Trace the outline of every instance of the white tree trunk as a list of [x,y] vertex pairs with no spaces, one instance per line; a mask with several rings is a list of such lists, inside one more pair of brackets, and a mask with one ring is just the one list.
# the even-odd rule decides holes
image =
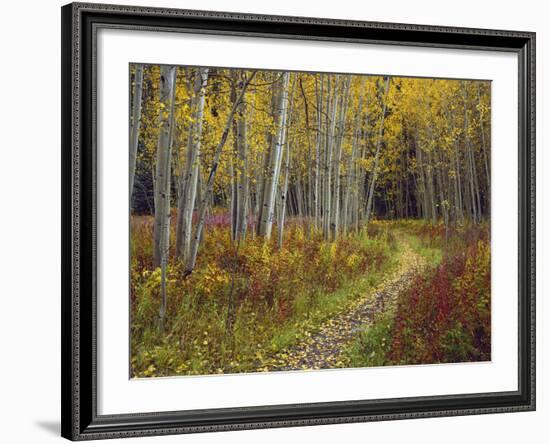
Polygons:
[[[363,101],[363,93],[365,81],[365,78],[363,78],[360,89],[359,100],[354,122],[353,131],[352,150],[348,160],[346,176],[346,184],[345,195],[343,203],[343,225],[345,230],[349,229],[350,221],[353,219],[350,214],[352,205],[350,205],[350,201],[352,194],[352,188],[356,187],[355,171],[356,170],[357,145],[360,135],[360,118],[362,113]],[[353,194],[355,194],[355,190],[353,190]]]
[[231,110],[226,122],[222,136],[215,150],[212,165],[207,182],[205,191],[200,204],[198,220],[192,241],[190,253],[186,266],[185,275],[191,274],[195,266],[205,218],[208,205],[210,199],[213,191],[215,177],[221,155],[229,134],[236,110],[243,100],[247,87],[257,72],[255,70],[243,84],[241,91]]
[[280,205],[278,223],[278,246],[281,250],[283,240],[285,217],[287,206],[286,202],[287,200],[290,164],[290,156],[291,154],[289,140],[290,123],[292,118],[294,94],[297,80],[296,77],[293,82],[291,95],[289,101],[289,107],[287,115],[287,124],[285,130],[287,134],[285,138],[286,152],[285,156],[284,171],[285,174],[280,196]]
[[178,214],[176,248],[176,255],[184,260],[189,256],[190,249],[193,213],[197,192],[197,187],[200,170],[201,140],[202,134],[202,128],[206,90],[208,79],[208,68],[201,68],[198,70],[194,88],[196,97],[195,112],[193,113],[194,121],[190,127],[187,160],[183,177],[181,177],[180,192],[178,199]]
[[161,266],[161,304],[159,312],[161,330],[163,328],[166,311],[166,274],[169,244],[170,208],[170,174],[171,152],[171,142],[174,112],[176,68],[172,66],[161,66],[160,97],[161,108],[159,122],[160,127],[157,151],[156,166],[156,199],[154,233],[155,244],[154,249],[154,256],[155,266]]
[[490,171],[490,167],[487,154],[485,128],[483,120],[483,115],[481,111],[482,102],[481,99],[481,87],[478,83],[477,93],[478,101],[478,108],[479,122],[481,141],[481,145],[483,156],[485,173],[487,185],[486,201],[487,216],[490,216],[491,202],[491,190]]
[[286,131],[285,132],[288,103],[288,88],[290,73],[286,71],[282,77],[282,92],[280,96],[278,105],[277,134],[269,167],[268,178],[265,184],[266,188],[264,194],[265,196],[263,204],[262,217],[259,228],[259,234],[269,240],[271,235],[273,221],[277,187],[280,173],[282,148],[284,147]]
[[[326,150],[325,167],[324,202],[325,202],[323,210],[324,226],[323,233],[326,240],[330,239],[331,228],[332,188],[332,160],[335,141],[337,106],[338,101],[337,98],[340,80],[340,76],[336,74],[334,90],[331,100],[331,85],[329,76],[327,87],[327,108],[326,139],[325,146]],[[331,110],[329,114],[329,106],[331,106]]]
[[390,77],[386,77],[385,90],[383,100],[382,112],[380,126],[377,140],[375,157],[373,170],[369,188],[369,192],[368,197],[366,211],[366,219],[365,223],[368,224],[372,209],[373,198],[374,188],[376,183],[378,172],[378,165],[383,133],[384,129],[384,125],[387,103],[387,97],[389,89],[390,81]]
[[[322,136],[322,114],[323,92],[323,85],[324,81],[323,74],[321,74],[321,80],[320,91],[318,91],[317,100],[317,135],[315,157],[314,199],[314,211],[316,228],[319,228],[320,210],[320,156],[323,137]],[[316,93],[319,88],[317,77],[316,79]]]
[[237,124],[238,156],[239,163],[237,170],[239,174],[238,193],[239,204],[238,207],[239,212],[238,217],[238,223],[236,231],[236,238],[243,242],[246,238],[248,207],[249,188],[248,171],[248,157],[247,134],[246,111],[246,104],[243,102],[240,107]]
[[340,113],[338,121],[338,127],[336,143],[335,164],[333,169],[335,177],[334,179],[335,183],[332,225],[332,239],[336,239],[339,231],[340,209],[341,179],[340,175],[342,152],[342,148],[344,136],[346,111],[347,111],[349,85],[351,80],[351,76],[349,76],[344,79],[340,101]]
[[286,210],[286,202],[287,198],[289,177],[290,163],[290,146],[287,142],[286,147],[284,170],[284,175],[285,173],[284,181],[281,193],[281,202],[279,215],[278,228],[278,248],[281,249],[282,247],[284,231],[284,227]]
[[137,63],[135,72],[134,85],[131,126],[130,133],[130,158],[129,173],[130,177],[129,190],[130,205],[132,197],[134,185],[136,163],[139,137],[139,133],[141,121],[142,95],[143,73],[143,65]]

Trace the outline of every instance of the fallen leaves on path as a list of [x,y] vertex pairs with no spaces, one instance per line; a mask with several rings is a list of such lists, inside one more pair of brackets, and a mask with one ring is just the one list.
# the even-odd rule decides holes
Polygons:
[[407,288],[414,273],[425,266],[425,261],[420,255],[414,252],[409,243],[404,240],[400,240],[403,250],[396,270],[387,279],[383,281],[372,291],[350,303],[341,313],[325,321],[317,331],[305,334],[306,339],[299,343],[275,355],[258,370],[263,371],[309,370],[348,367],[346,360],[342,355],[342,351],[360,331],[372,323],[375,316],[380,313],[394,310],[399,293]]

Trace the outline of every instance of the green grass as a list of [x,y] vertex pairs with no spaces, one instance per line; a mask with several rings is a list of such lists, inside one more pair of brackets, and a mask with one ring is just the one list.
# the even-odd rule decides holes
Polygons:
[[346,283],[343,287],[332,293],[322,293],[313,299],[314,303],[309,305],[299,303],[305,296],[298,297],[297,302],[300,307],[293,323],[289,323],[273,336],[270,342],[270,347],[271,351],[276,352],[280,351],[298,341],[302,340],[308,335],[318,330],[325,321],[343,310],[351,301],[364,296],[374,290],[386,276],[392,272],[398,262],[399,255],[397,254],[390,257],[386,262],[381,269],[370,273],[366,276],[355,281]]
[[419,237],[410,233],[405,234],[407,240],[415,252],[422,256],[430,267],[434,267],[440,264],[443,258],[443,250],[439,247],[426,245]]
[[297,288],[287,287],[286,300],[290,301],[289,315],[282,321],[277,303],[269,309],[264,302],[242,301],[237,305],[233,324],[228,335],[227,316],[227,302],[230,289],[227,285],[210,298],[200,297],[193,292],[178,296],[179,303],[165,332],[160,332],[154,320],[157,315],[158,305],[152,296],[158,283],[155,273],[149,274],[145,284],[137,287],[132,326],[132,367],[134,376],[141,377],[222,373],[257,372],[270,357],[301,341],[320,328],[323,322],[340,312],[354,300],[372,291],[396,267],[401,254],[398,243],[387,231],[368,238],[365,231],[349,236],[348,241],[367,251],[382,251],[380,262],[369,267],[367,272],[351,278],[345,278],[336,290],[325,291],[319,286],[303,285]]
[[[396,235],[402,237],[426,262],[426,270],[413,277],[415,284],[400,294],[395,312],[380,313],[371,325],[365,325],[352,342],[342,353],[349,367],[362,367],[422,363],[449,362],[467,362],[488,359],[490,352],[490,314],[489,303],[490,293],[490,270],[488,257],[487,226],[476,226],[454,227],[450,236],[438,226],[427,224],[423,226],[416,222],[403,221],[395,224]],[[441,299],[451,301],[440,306]],[[430,331],[434,327],[436,334]]]
[[[276,355],[303,341],[320,329],[324,322],[341,312],[353,301],[369,294],[395,270],[407,245],[424,258],[429,269],[438,266],[444,257],[440,227],[417,221],[380,221],[369,225],[368,229],[340,238],[337,243],[300,237],[300,231],[294,231],[283,251],[251,242],[239,256],[240,268],[234,280],[232,276],[232,264],[223,260],[236,260],[224,252],[231,246],[220,234],[213,233],[208,248],[200,253],[208,255],[189,281],[182,282],[177,264],[169,266],[169,320],[165,332],[160,332],[157,325],[159,271],[148,271],[146,245],[136,245],[137,266],[133,273],[136,277],[132,329],[132,375],[139,377],[251,372],[263,370]],[[390,339],[392,317],[388,314],[377,319],[373,328],[366,327],[344,352],[344,358],[349,367],[356,367],[385,365],[385,348]],[[236,310],[229,326],[228,302],[233,297]],[[354,263],[368,257],[368,268],[358,268]]]
[[393,315],[389,313],[385,313],[377,318],[371,327],[366,325],[349,347],[344,350],[344,359],[348,362],[350,367],[368,367],[389,365],[387,355],[390,349],[392,339]]
[[[343,352],[343,359],[348,363],[349,367],[367,367],[382,366],[391,364],[387,357],[392,341],[393,317],[393,313],[387,312],[379,314],[371,325],[365,325],[354,340]],[[430,245],[414,232],[419,224],[415,221],[407,223],[395,223],[394,235],[402,238],[403,242],[408,243],[415,252],[424,258],[428,267],[433,268],[440,264],[443,258],[443,251],[439,246]]]
[[[366,276],[347,282],[339,289],[331,293],[319,292],[313,294],[300,294],[295,297],[294,308],[294,316],[282,325],[270,324],[269,320],[263,319],[261,327],[251,319],[247,323],[242,316],[235,332],[235,341],[240,344],[238,359],[235,359],[229,371],[234,372],[246,372],[257,371],[276,354],[302,341],[319,329],[325,321],[339,313],[354,300],[372,292],[387,275],[391,273],[398,263],[400,254],[392,249],[393,254],[389,254],[386,260],[378,270],[369,272]],[[250,342],[251,332],[260,327],[264,332],[265,340],[256,342]]]

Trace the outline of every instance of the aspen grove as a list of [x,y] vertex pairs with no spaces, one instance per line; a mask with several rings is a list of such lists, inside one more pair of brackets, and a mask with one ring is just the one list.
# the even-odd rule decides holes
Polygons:
[[490,360],[491,83],[485,81],[134,64],[130,66],[129,184],[130,220],[131,374],[135,377],[354,367],[363,366]]

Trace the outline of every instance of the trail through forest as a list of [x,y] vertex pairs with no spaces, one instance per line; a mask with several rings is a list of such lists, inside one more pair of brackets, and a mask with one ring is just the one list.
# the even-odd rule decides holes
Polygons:
[[[208,67],[132,64],[128,73],[131,90],[129,129],[130,227],[131,373],[133,377],[222,374],[258,371],[350,367],[445,362],[465,362],[490,359],[491,82],[484,81]],[[413,275],[419,266],[431,272]]]
[[310,334],[306,340],[279,353],[274,357],[272,365],[268,366],[269,371],[279,370],[283,371],[292,370],[308,370],[345,367],[346,361],[342,352],[362,330],[371,325],[376,315],[390,311],[394,309],[399,294],[408,287],[412,276],[426,265],[426,260],[415,251],[401,232],[397,237],[402,252],[397,266],[389,278],[384,280],[372,291],[353,301],[340,313],[324,322],[318,331]]

